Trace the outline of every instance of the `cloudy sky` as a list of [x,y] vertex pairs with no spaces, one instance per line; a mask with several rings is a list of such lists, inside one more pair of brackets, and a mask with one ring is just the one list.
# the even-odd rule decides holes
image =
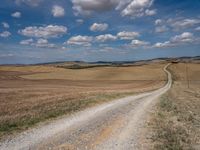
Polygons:
[[195,56],[200,55],[200,0],[2,0],[0,6],[0,64],[6,63],[37,63],[41,62],[81,60],[88,61],[120,61],[124,60],[128,61],[133,60],[149,59],[153,58],[162,57]]

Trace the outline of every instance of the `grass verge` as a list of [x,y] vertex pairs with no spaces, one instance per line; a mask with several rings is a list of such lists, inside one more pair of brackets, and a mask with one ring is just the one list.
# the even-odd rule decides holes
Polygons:
[[[152,139],[154,144],[153,149],[158,150],[191,150],[200,148],[200,144],[199,146],[198,143],[200,140],[199,136],[195,134],[199,133],[200,122],[198,122],[196,118],[197,116],[194,115],[195,110],[191,109],[192,108],[188,109],[186,101],[188,100],[187,97],[184,97],[180,104],[179,98],[175,97],[175,95],[170,91],[162,97],[159,102],[157,106],[157,110],[151,122],[151,125],[153,130],[153,134]],[[186,98],[187,100],[183,99]],[[200,101],[199,104],[200,106]]]

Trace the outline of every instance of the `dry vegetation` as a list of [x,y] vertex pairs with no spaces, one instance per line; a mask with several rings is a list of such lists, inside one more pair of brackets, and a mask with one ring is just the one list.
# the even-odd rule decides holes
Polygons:
[[[200,68],[199,64],[189,63],[187,65],[183,63],[173,64],[170,68],[173,75],[173,80],[174,80],[172,88],[167,94],[163,96],[157,106],[157,110],[152,120],[150,125],[153,130],[153,134],[152,138],[154,143],[152,149],[165,150],[179,150],[200,149]],[[188,75],[186,74],[188,70]],[[189,88],[187,87],[189,83]]]
[[113,81],[120,80],[157,80],[155,79],[161,80],[165,79],[163,71],[161,67],[165,65],[162,64],[150,64],[152,65],[148,65],[129,67],[111,67],[113,66],[107,67],[98,67],[82,69],[67,69],[58,67],[48,66],[34,66],[14,67],[6,67],[0,68],[0,70],[15,71],[23,72],[26,74],[20,76],[26,79],[56,79],[73,80],[77,81],[78,80],[93,80],[97,81],[106,80],[115,80]]
[[140,66],[126,67],[99,67],[83,69],[70,69],[60,68],[49,65],[27,66],[15,67],[17,66],[4,66],[0,67],[0,138],[9,133],[13,133],[27,128],[39,122],[62,115],[66,114],[100,103],[127,95],[156,89],[164,85],[166,77],[162,69],[165,64],[153,63],[154,64]]

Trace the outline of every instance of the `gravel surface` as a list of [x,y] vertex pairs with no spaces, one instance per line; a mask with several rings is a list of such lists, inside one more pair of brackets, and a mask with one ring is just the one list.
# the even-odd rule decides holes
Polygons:
[[148,114],[148,110],[152,108],[157,99],[168,90],[170,89],[172,81],[171,75],[167,70],[168,65],[164,69],[168,76],[168,82],[164,87],[159,89],[155,91],[144,93],[134,96],[130,96],[125,98],[119,99],[114,101],[81,111],[73,115],[60,118],[52,122],[42,125],[38,126],[37,128],[31,129],[1,142],[0,147],[1,150],[16,150],[39,149],[43,150],[46,149],[55,149],[78,150],[119,150],[125,150],[140,149],[141,145],[141,141],[136,141],[139,139],[141,131],[143,127],[145,119]]

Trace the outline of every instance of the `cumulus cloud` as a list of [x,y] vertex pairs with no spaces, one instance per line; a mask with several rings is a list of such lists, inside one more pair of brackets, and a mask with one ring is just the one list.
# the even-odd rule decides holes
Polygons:
[[119,10],[123,10],[129,3],[133,1],[134,0],[118,0],[118,3],[116,8],[114,9]]
[[72,0],[73,5],[73,9],[74,9],[76,15],[80,15],[81,14],[85,15],[89,15],[93,12],[98,11],[98,12],[110,10],[114,8],[118,3],[119,0]]
[[23,45],[29,45],[33,43],[35,41],[32,39],[28,39],[20,41],[20,44]]
[[183,43],[192,42],[194,39],[194,35],[192,33],[188,32],[185,32],[179,35],[177,35],[171,38],[171,42],[174,43]]
[[188,28],[198,24],[200,24],[200,19],[169,19],[167,22],[168,24],[176,30]]
[[20,18],[21,16],[21,12],[15,12],[10,15],[15,18]]
[[58,37],[63,35],[67,33],[67,27],[63,26],[53,25],[49,25],[44,27],[39,27],[33,26],[27,27],[24,29],[17,31],[21,34],[28,37],[46,38]]
[[156,19],[158,20],[155,20],[155,25],[160,25],[164,22],[160,19]]
[[156,43],[152,46],[156,48],[160,48],[169,47],[173,45],[169,42],[171,41],[167,41],[162,43],[160,42]]
[[12,35],[11,34],[11,33],[7,31],[3,31],[5,32],[0,33],[0,37],[6,38]]
[[116,36],[109,34],[104,34],[106,35],[102,35],[96,36],[96,41],[98,42],[102,42],[113,41],[117,40],[117,36]]
[[200,19],[198,18],[194,19],[193,17],[193,19],[189,18],[171,18],[167,20],[163,20],[159,19],[155,20],[155,32],[159,33],[160,32],[164,32],[170,30],[168,29],[173,29],[175,31],[183,30],[184,29],[188,29],[192,27],[194,27],[198,25],[200,25]]
[[160,33],[168,31],[168,28],[164,25],[160,26],[158,26],[155,28],[155,32],[158,33]]
[[74,10],[76,15],[89,15],[94,12],[100,12],[112,10],[114,9],[120,11],[122,16],[140,17],[145,15],[149,15],[150,16],[156,14],[156,10],[151,10],[147,9],[150,8],[153,3],[153,0],[72,0]]
[[123,32],[119,32],[117,35],[117,37],[123,40],[130,40],[134,39],[140,35],[138,32],[134,32],[122,31]]
[[152,16],[156,14],[158,12],[154,9],[155,10],[149,10],[148,8],[145,12],[146,15],[148,16]]
[[2,22],[3,27],[5,28],[9,28],[10,27],[8,23],[6,22]]
[[[121,13],[123,17],[124,16],[138,17],[145,16],[143,15],[150,13],[148,14],[152,14],[153,11],[147,10],[147,8],[151,7],[152,3],[153,5],[153,0],[132,0],[122,11]],[[145,12],[146,10],[146,14]]]
[[132,40],[131,44],[129,44],[133,47],[135,47],[146,46],[150,44],[149,42],[138,40]]
[[169,28],[166,23],[164,25],[164,21],[160,19],[156,19],[158,20],[155,20],[155,27],[156,25],[155,30],[156,33],[160,33],[165,32],[169,30]]
[[64,46],[62,46],[61,49],[64,50],[68,50],[68,48]]
[[108,26],[108,24],[104,23],[94,23],[94,24],[90,26],[90,30],[95,32],[98,31],[103,31],[107,30]]
[[16,4],[20,5],[21,4],[25,4],[31,6],[37,6],[44,0],[15,0]]
[[197,31],[200,31],[200,26],[194,29]]
[[38,39],[37,42],[37,44],[47,44],[48,42],[48,40],[46,39]]
[[52,9],[52,15],[55,17],[63,17],[65,15],[65,11],[63,7],[56,5],[54,5]]
[[52,48],[56,47],[55,44],[49,43],[47,39],[45,39],[39,38],[41,39],[37,39],[37,41],[32,40],[34,39],[29,39],[23,40],[19,43],[22,45],[29,45],[38,47],[47,48]]
[[65,44],[72,45],[87,46],[91,46],[91,42],[93,41],[93,37],[89,36],[83,36],[79,35],[77,36],[72,37],[66,42],[65,43]]
[[50,48],[51,48],[55,47],[55,44],[49,43],[47,39],[44,39],[40,38],[40,40],[39,38],[35,44],[32,44],[38,47],[42,47],[47,48],[45,47]]
[[171,40],[164,42],[163,43],[159,42],[155,44],[154,45],[153,47],[159,48],[170,47],[179,45],[184,44],[191,43],[195,42],[195,38],[193,34],[189,32],[185,32],[179,35],[177,35],[169,39]]

